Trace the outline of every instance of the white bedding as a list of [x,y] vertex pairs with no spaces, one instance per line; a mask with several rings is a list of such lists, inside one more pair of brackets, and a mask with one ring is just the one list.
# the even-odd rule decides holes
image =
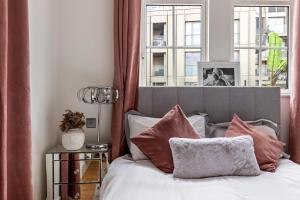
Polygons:
[[220,177],[201,179],[179,179],[173,178],[172,174],[166,174],[157,169],[149,160],[144,160],[135,162],[122,157],[115,160],[111,165],[101,187],[100,200],[300,200],[300,166],[289,160],[281,160],[280,165],[275,173],[263,172],[260,176],[254,177]]

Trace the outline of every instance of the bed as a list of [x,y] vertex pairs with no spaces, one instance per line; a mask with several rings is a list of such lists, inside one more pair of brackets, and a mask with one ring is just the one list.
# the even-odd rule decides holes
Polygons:
[[[281,159],[279,166],[275,173],[263,172],[260,176],[252,177],[247,177],[227,176],[198,179],[181,179],[175,178],[170,174],[166,174],[158,169],[148,160],[135,161],[131,160],[130,156],[123,156],[113,161],[104,179],[101,187],[100,200],[165,200],[192,200],[196,199],[215,200],[261,200],[275,199],[296,200],[300,200],[300,166],[287,159]],[[173,87],[169,88],[157,87],[141,87],[139,94],[139,100],[138,111],[144,113],[148,116],[156,117],[160,117],[176,104],[180,104],[185,113],[203,112],[208,113],[211,121],[216,123],[229,121],[235,112],[244,119],[249,121],[261,118],[269,119],[276,123],[280,126],[280,88],[230,87]]]

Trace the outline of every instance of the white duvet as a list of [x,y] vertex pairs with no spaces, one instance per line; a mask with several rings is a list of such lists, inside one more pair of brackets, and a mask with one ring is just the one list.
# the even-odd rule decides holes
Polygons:
[[138,161],[136,162],[122,157],[115,160],[111,165],[101,187],[100,200],[300,200],[300,166],[289,160],[281,160],[280,165],[275,173],[263,172],[260,176],[254,177],[219,177],[200,179],[181,179],[173,178],[172,174],[166,174],[157,169],[149,160]]

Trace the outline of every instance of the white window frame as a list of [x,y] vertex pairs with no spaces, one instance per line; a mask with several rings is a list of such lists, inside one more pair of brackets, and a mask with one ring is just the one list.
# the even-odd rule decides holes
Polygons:
[[[207,12],[207,0],[142,0],[141,17],[141,21],[140,42],[141,40],[140,49],[141,56],[140,63],[141,67],[140,68],[140,74],[139,85],[142,86],[146,86],[147,82],[147,78],[143,78],[147,76],[146,61],[146,44],[146,27],[146,6],[149,5],[186,5],[193,6],[193,5],[197,6],[201,5],[201,57],[202,61],[206,61],[207,59],[207,55],[208,49],[206,43],[207,45],[207,24],[208,26],[206,14]],[[173,63],[175,63],[173,66],[173,79],[174,85],[177,85],[177,68],[175,58],[177,57],[173,56]],[[187,47],[187,49],[191,48],[195,48],[198,49],[200,48],[192,47]],[[171,48],[169,47],[161,47],[164,48]],[[174,44],[176,44],[176,38],[175,40]],[[175,46],[177,49],[179,48]],[[181,48],[185,48],[185,45],[184,47]]]
[[[291,59],[292,51],[292,41],[293,35],[292,37],[293,11],[293,0],[233,0],[233,12],[231,13],[234,13],[234,7],[237,6],[258,6],[256,7],[263,6],[267,6],[265,7],[272,6],[284,6],[289,8],[289,14],[288,19],[289,17],[288,30],[288,57],[288,88],[286,89],[281,89],[281,95],[283,96],[287,95],[287,97],[290,93],[291,83],[291,65],[292,57]],[[232,14],[232,31],[234,31],[234,24],[233,26],[234,20],[234,14]],[[232,57],[234,54],[234,43],[232,43],[232,48],[231,46],[232,52]],[[232,34],[232,37],[234,37],[234,34]]]

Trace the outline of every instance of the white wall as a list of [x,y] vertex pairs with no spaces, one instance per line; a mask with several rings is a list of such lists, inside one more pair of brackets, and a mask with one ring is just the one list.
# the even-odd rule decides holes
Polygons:
[[[85,104],[78,101],[76,95],[78,90],[83,87],[97,85],[112,85],[114,68],[113,55],[113,1],[109,0],[61,0],[60,6],[64,10],[61,12],[60,25],[60,60],[58,72],[57,82],[59,86],[56,92],[57,97],[56,110],[57,112],[55,118],[57,122],[61,119],[61,115],[65,109],[77,110],[85,113],[87,117],[97,117],[97,106]],[[103,105],[101,127],[102,135],[102,141],[110,141],[111,105]],[[87,142],[93,139],[95,142],[96,129],[86,129]]]
[[[41,200],[46,198],[46,177],[44,153],[51,147],[60,142],[61,135],[58,126],[61,116],[65,109],[79,110],[85,113],[87,117],[97,117],[97,107],[80,103],[76,100],[76,93],[79,88],[89,85],[112,85],[113,76],[113,1],[109,0],[29,0],[29,8],[31,67],[32,128],[33,156],[33,174],[34,196],[34,200]],[[103,106],[103,119],[102,123],[103,141],[110,141],[111,106]],[[95,129],[86,131],[88,140],[95,138]]]
[[56,78],[58,63],[58,48],[57,44],[58,34],[58,24],[57,24],[59,13],[58,0],[45,1],[35,0],[29,0],[30,45],[31,75],[31,93],[32,127],[32,146],[33,162],[32,162],[34,194],[34,199],[38,200],[45,199],[45,167],[44,152],[56,143],[59,137],[59,134],[55,132],[54,112],[55,102],[55,96],[57,84]]

